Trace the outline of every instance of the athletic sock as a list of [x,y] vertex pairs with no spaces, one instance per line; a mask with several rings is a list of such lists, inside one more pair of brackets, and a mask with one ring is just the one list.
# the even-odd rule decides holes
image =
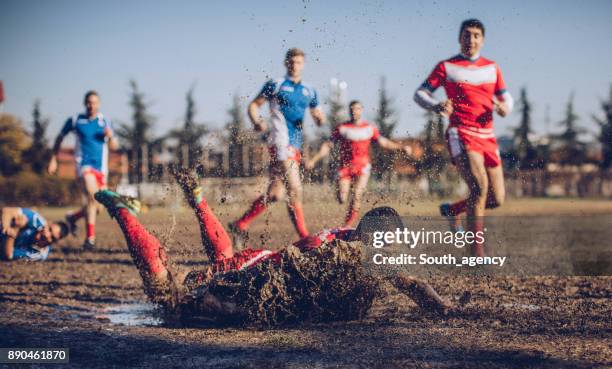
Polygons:
[[358,210],[351,207],[350,207],[347,213],[345,218],[345,222],[344,227],[351,227],[356,220],[357,220],[359,213],[359,211]]
[[265,195],[262,195],[253,202],[250,208],[240,219],[235,222],[236,226],[241,230],[246,230],[250,222],[263,212],[267,207]]
[[303,211],[301,204],[288,204],[288,208],[291,219],[300,237],[301,238],[306,238],[309,234],[305,223]]
[[461,200],[454,203],[450,204],[449,215],[454,216],[456,216],[461,214],[465,212],[467,207],[467,200]]
[[139,221],[126,208],[119,208],[116,212],[116,218],[122,230],[128,245],[131,255],[144,279],[147,273],[155,275],[162,273],[167,272],[165,265],[167,258],[166,254],[158,239],[149,233]]
[[90,240],[95,240],[95,225],[93,224],[87,223],[86,231],[87,239]]
[[469,220],[470,230],[476,235],[478,231],[483,237],[475,237],[472,244],[472,248],[471,252],[473,256],[478,256],[482,257],[485,256],[484,230],[484,221],[483,217],[476,217],[470,221]]
[[205,199],[202,199],[195,209],[198,219],[200,227],[202,241],[205,251],[212,262],[216,262],[233,256],[233,252],[232,243],[230,238],[220,221],[216,217],[212,211],[208,206]]

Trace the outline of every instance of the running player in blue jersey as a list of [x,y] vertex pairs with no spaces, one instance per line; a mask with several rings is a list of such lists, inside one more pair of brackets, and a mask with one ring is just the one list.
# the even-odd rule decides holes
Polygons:
[[51,175],[57,171],[57,155],[64,137],[72,131],[76,137],[75,157],[77,166],[77,176],[82,185],[83,190],[86,196],[86,204],[78,211],[70,213],[66,218],[73,234],[76,222],[80,218],[86,218],[86,239],[83,246],[87,249],[95,247],[95,229],[96,215],[98,211],[98,205],[94,197],[95,192],[106,188],[108,171],[108,149],[118,150],[118,143],[113,134],[112,123],[99,112],[100,100],[97,91],[90,91],[85,94],[84,104],[87,111],[68,118],[55,141],[52,157],[49,164],[48,170]]
[[260,116],[260,108],[265,102],[269,102],[271,114],[268,142],[271,159],[269,170],[270,183],[266,193],[255,200],[249,210],[238,220],[230,224],[230,229],[237,238],[243,238],[250,222],[264,211],[269,203],[282,200],[287,190],[289,200],[288,208],[291,219],[301,239],[309,235],[304,219],[302,204],[302,187],[299,170],[300,166],[302,149],[302,128],[306,109],[309,110],[316,124],[320,126],[325,122],[325,115],[319,107],[319,101],[316,90],[302,81],[302,71],[304,67],[305,55],[303,51],[294,47],[286,53],[285,62],[287,73],[284,78],[268,81],[263,87],[261,91],[250,104],[248,110],[249,117],[256,131],[267,131],[267,122]]
[[1,212],[1,219],[0,224],[1,228],[0,239],[0,258],[7,260],[19,259],[40,260],[45,260],[48,256],[52,244],[65,237],[68,233],[68,225],[63,222],[48,222],[37,212],[27,208],[13,207],[4,207]]

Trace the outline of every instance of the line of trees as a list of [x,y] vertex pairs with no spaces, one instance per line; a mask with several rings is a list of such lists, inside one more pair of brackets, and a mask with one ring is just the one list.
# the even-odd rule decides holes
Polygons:
[[[162,168],[151,159],[165,148],[173,158],[172,165],[198,169],[204,150],[202,139],[211,132],[207,124],[197,120],[197,108],[194,96],[195,85],[190,87],[185,95],[186,107],[182,125],[161,136],[153,136],[155,119],[150,113],[146,97],[135,81],[130,81],[130,105],[132,109],[131,123],[120,122],[116,127],[116,131],[128,156],[130,165],[130,182],[137,183],[158,178]],[[545,144],[533,140],[533,105],[529,99],[527,89],[522,87],[517,104],[519,122],[512,132],[512,149],[504,155],[507,168],[523,170],[542,168],[549,162],[556,162],[562,165],[577,165],[587,162],[587,144],[580,139],[583,135],[589,133],[594,134],[602,147],[602,160],[598,163],[602,169],[609,169],[612,164],[612,84],[608,97],[600,102],[603,115],[591,115],[599,128],[599,133],[589,132],[579,125],[580,117],[574,112],[573,92],[566,105],[563,119],[557,124],[563,130],[558,134],[549,134]],[[46,132],[50,122],[41,114],[41,102],[36,100],[33,107],[30,131],[26,130],[16,117],[6,114],[0,115],[0,176],[12,176],[24,169],[44,175],[50,154]],[[221,141],[228,151],[229,177],[246,175],[245,160],[254,160],[252,155],[244,156],[244,149],[259,140],[259,135],[247,127],[243,105],[240,98],[236,93],[228,110],[228,118]],[[425,126],[420,136],[424,149],[423,155],[416,164],[420,173],[424,174],[432,184],[438,181],[448,162],[444,141],[444,124],[441,116],[431,113],[425,113]],[[398,123],[398,115],[393,100],[386,87],[385,79],[381,77],[378,105],[374,121],[383,136],[392,138]],[[396,158],[394,153],[380,149],[375,145],[373,149],[373,174],[377,180],[390,180]],[[328,101],[329,132],[346,119],[346,103],[332,93]],[[329,134],[319,132],[313,146],[329,138]],[[332,153],[328,173],[335,173],[333,167],[337,153]],[[175,143],[168,145],[169,139]]]
[[607,99],[601,100],[600,105],[603,111],[603,116],[592,115],[592,119],[599,127],[599,132],[590,132],[579,124],[580,118],[574,111],[574,93],[571,94],[566,104],[563,119],[558,122],[558,126],[563,130],[557,134],[549,134],[542,143],[534,142],[532,124],[532,104],[529,100],[526,88],[522,88],[517,104],[520,119],[517,127],[513,128],[513,142],[512,149],[506,156],[506,164],[509,169],[517,169],[524,170],[542,168],[549,162],[555,162],[561,165],[580,165],[593,160],[588,157],[588,144],[580,139],[587,134],[594,136],[601,146],[601,160],[593,163],[599,165],[601,169],[608,170],[612,164],[612,84]]

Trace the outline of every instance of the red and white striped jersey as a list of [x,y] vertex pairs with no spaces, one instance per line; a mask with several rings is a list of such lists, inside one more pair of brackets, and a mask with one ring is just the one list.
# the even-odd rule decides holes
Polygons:
[[447,60],[438,63],[421,87],[433,92],[439,87],[444,87],[448,98],[453,102],[454,113],[450,116],[450,126],[469,126],[482,129],[492,129],[494,105],[493,96],[500,97],[507,91],[500,68],[494,61],[481,57],[472,61],[460,54]]
[[339,125],[332,133],[331,140],[340,145],[340,157],[341,167],[366,165],[370,163],[369,148],[372,141],[376,141],[381,136],[377,128],[366,121],[362,121],[357,124],[350,122],[346,122]]

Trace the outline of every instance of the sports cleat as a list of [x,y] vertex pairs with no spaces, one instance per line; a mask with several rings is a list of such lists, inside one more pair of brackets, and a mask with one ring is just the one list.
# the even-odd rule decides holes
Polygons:
[[69,232],[73,237],[76,236],[77,230],[77,225],[73,215],[72,214],[68,214],[65,216],[65,220],[68,226]]
[[448,219],[449,225],[451,231],[456,233],[459,232],[464,232],[464,229],[457,217],[451,214],[450,204],[448,203],[444,203],[439,206],[441,216],[442,216]]
[[86,239],[82,246],[83,249],[88,251],[91,250],[95,249],[95,240],[91,239],[87,238],[89,239]]
[[186,199],[191,207],[195,207],[202,202],[203,196],[203,190],[199,183],[195,173],[187,169],[180,169],[172,171],[172,172],[177,182],[181,188],[183,192]]
[[117,193],[110,190],[102,190],[97,192],[94,196],[96,200],[105,206],[111,217],[113,218],[116,211],[121,208],[127,209],[133,216],[139,213],[141,208],[141,204],[139,200],[135,198],[128,196],[120,195]]
[[232,239],[232,243],[234,250],[243,250],[247,246],[245,246],[249,239],[249,233],[245,230],[240,229],[235,222],[228,223],[228,227]]

